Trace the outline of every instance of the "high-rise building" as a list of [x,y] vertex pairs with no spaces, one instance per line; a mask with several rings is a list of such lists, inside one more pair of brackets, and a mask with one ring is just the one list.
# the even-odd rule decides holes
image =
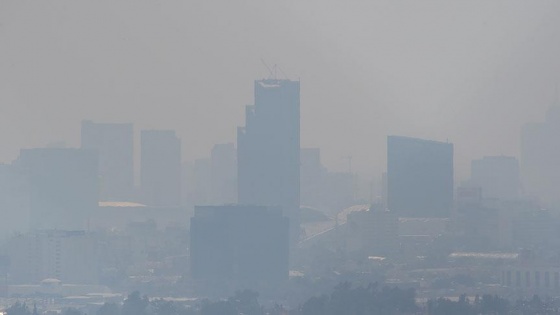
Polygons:
[[521,170],[524,193],[530,196],[537,197],[543,202],[547,204],[556,204],[560,203],[560,169],[560,140],[558,136],[560,133],[560,107],[554,106],[548,110],[545,122],[539,123],[531,123],[523,126],[521,134]]
[[14,235],[6,241],[6,251],[10,259],[10,283],[15,284],[31,284],[38,283],[46,279],[56,279],[65,283],[78,284],[97,284],[99,280],[99,259],[97,243],[95,235],[84,231],[45,230],[28,233]]
[[288,278],[289,266],[289,222],[280,209],[261,206],[227,205],[225,206],[195,206],[195,215],[191,219],[191,227],[190,231],[191,239],[191,270],[194,279],[208,284],[208,287],[217,286],[232,286],[234,290],[244,288],[256,289],[261,286],[275,285]]
[[100,200],[105,201],[129,201],[133,199],[134,184],[133,143],[133,125],[126,123],[96,123],[88,120],[84,120],[81,126],[81,148],[94,150],[98,151],[99,159],[100,191]]
[[471,173],[470,184],[481,188],[483,198],[493,198],[506,201],[511,200],[516,200],[519,196],[520,182],[519,165],[516,157],[500,156],[487,156],[481,159],[472,161],[471,166]]
[[32,229],[47,229],[82,230],[87,228],[87,221],[91,212],[97,210],[99,197],[98,180],[98,163],[96,151],[70,148],[37,148],[21,150],[19,158],[14,163],[26,177],[29,196],[30,224]]
[[180,141],[173,130],[141,130],[141,181],[142,201],[146,204],[152,206],[180,206],[181,200],[181,146]]
[[387,136],[387,164],[388,208],[400,217],[449,217],[453,204],[453,144],[449,143],[426,140],[397,136]]
[[255,81],[254,90],[255,102],[253,106],[246,106],[246,126],[238,128],[237,140],[238,152],[238,203],[245,204],[272,206],[280,206],[290,221],[292,242],[299,238],[300,175],[300,81],[266,79]]

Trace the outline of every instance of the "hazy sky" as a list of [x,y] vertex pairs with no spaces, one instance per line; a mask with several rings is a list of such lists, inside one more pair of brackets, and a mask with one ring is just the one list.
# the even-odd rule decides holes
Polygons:
[[207,156],[213,143],[235,142],[236,126],[244,124],[244,106],[253,102],[253,80],[268,76],[260,58],[271,64],[278,64],[290,79],[301,79],[302,146],[321,147],[326,166],[343,171],[347,162],[341,157],[352,155],[354,170],[378,172],[385,168],[386,134],[396,134],[452,141],[455,145],[457,172],[460,178],[468,172],[471,159],[495,154],[518,155],[519,127],[525,122],[542,120],[547,107],[558,100],[560,44],[560,1],[397,1],[332,1],[324,0],[286,1],[176,0],[82,1],[68,0],[46,1],[2,0],[0,6],[0,160],[8,162],[17,157],[19,147],[32,147],[63,140],[71,146],[78,146],[81,119],[115,122],[134,122],[138,137],[140,128],[175,128],[183,143],[184,160]]

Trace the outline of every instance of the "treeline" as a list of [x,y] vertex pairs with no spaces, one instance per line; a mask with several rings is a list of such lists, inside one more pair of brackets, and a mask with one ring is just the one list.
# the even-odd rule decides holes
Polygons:
[[308,300],[301,306],[299,310],[289,313],[299,315],[327,315],[350,314],[386,315],[395,314],[413,314],[418,313],[419,309],[415,301],[415,293],[414,289],[410,289],[404,290],[399,288],[381,287],[377,284],[370,284],[366,286],[352,287],[350,282],[345,282],[336,286],[331,294],[318,297],[313,297]]
[[491,314],[502,315],[512,314],[535,315],[549,315],[560,314],[560,301],[557,299],[552,299],[542,300],[539,296],[535,295],[532,299],[519,299],[512,303],[508,300],[495,295],[490,295],[476,296],[473,301],[469,300],[465,295],[461,295],[457,301],[453,301],[445,298],[440,298],[436,300],[429,300],[426,307],[426,313],[430,315],[445,315],[449,314],[466,315]]
[[[106,303],[97,310],[96,314],[99,315],[196,315],[197,313],[177,303],[160,299],[150,301],[147,296],[140,296],[139,292],[134,292],[127,297],[122,304],[110,303]],[[24,303],[17,302],[9,308],[6,311],[8,315],[39,315],[42,313],[34,306],[32,307]],[[88,315],[74,308],[67,308],[62,311],[61,315]]]
[[[121,303],[106,303],[97,310],[96,315],[255,315],[410,315],[414,314],[437,315],[473,315],[486,314],[501,315],[514,314],[533,315],[540,314],[545,315],[560,314],[560,300],[554,299],[541,300],[536,294],[532,299],[523,299],[513,302],[495,295],[489,295],[477,296],[471,299],[463,295],[456,300],[444,298],[430,300],[423,305],[416,304],[415,289],[403,289],[372,284],[354,287],[347,281],[336,286],[330,295],[311,297],[296,309],[288,310],[280,305],[265,307],[258,302],[258,293],[248,290],[238,292],[233,296],[225,300],[215,301],[204,300],[192,307],[185,306],[179,303],[159,299],[151,300],[146,296],[142,296],[137,292],[132,293]],[[37,308],[18,302],[7,309],[7,315],[39,315]],[[63,311],[61,315],[86,315],[78,310],[71,308]]]

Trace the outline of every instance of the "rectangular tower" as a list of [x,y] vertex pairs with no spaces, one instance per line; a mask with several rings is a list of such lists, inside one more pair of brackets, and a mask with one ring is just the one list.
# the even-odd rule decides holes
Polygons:
[[190,239],[191,245],[190,249],[191,269],[194,279],[206,283],[211,287],[229,286],[233,285],[234,289],[249,288],[257,289],[261,286],[277,285],[288,278],[289,272],[289,223],[287,219],[279,208],[260,206],[232,205],[223,206],[196,206],[194,215],[191,219]]
[[142,201],[146,204],[152,206],[180,206],[181,196],[181,146],[180,141],[173,130],[141,130],[141,181]]
[[32,229],[82,230],[87,229],[87,221],[91,212],[96,210],[98,206],[98,163],[96,151],[70,148],[37,148],[35,149],[22,149],[19,158],[14,163],[25,175],[28,187],[30,214],[30,224]]
[[535,197],[546,206],[556,205],[560,204],[560,196],[558,193],[560,190],[560,139],[558,136],[560,133],[560,106],[551,106],[547,112],[545,121],[540,123],[532,123],[524,125],[521,132],[521,141],[520,145],[521,157],[521,174],[524,192],[528,196]]
[[237,140],[238,144],[238,203],[247,204],[267,206],[280,206],[290,222],[292,241],[298,240],[299,234],[300,178],[300,85],[299,81],[267,79],[255,81],[254,90],[255,104],[246,108],[246,126],[238,128]]
[[125,123],[96,123],[88,120],[84,120],[81,126],[81,148],[88,149],[97,151],[99,156],[100,192],[100,201],[129,201],[133,199],[134,183],[133,146],[133,125]]
[[449,217],[453,204],[453,144],[398,136],[387,136],[387,162],[388,206],[389,210],[393,211],[400,217]]

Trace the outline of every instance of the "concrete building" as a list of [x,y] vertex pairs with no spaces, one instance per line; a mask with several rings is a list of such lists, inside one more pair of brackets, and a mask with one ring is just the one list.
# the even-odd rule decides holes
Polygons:
[[503,200],[515,200],[519,198],[519,193],[521,186],[518,160],[514,157],[502,156],[487,156],[481,159],[472,161],[471,166],[471,173],[470,184],[477,187],[481,187],[483,198],[493,198]]
[[551,106],[547,113],[545,122],[539,123],[531,123],[523,126],[521,134],[521,168],[522,180],[525,194],[536,197],[548,205],[560,203],[560,196],[557,191],[560,191],[560,140],[557,135],[560,134],[560,106]]
[[290,220],[292,241],[299,239],[300,232],[299,224],[300,187],[300,81],[266,79],[255,81],[254,89],[255,105],[246,107],[246,122],[245,127],[239,127],[237,134],[238,158],[238,201],[242,204],[248,204],[270,206],[280,206]]
[[141,130],[141,184],[142,200],[146,205],[153,206],[180,206],[181,202],[181,145],[180,141],[173,130]]
[[398,229],[399,221],[396,215],[387,210],[371,208],[366,211],[351,212],[347,217],[346,232],[346,252],[360,252],[368,256],[389,256],[398,252],[399,248],[398,243]]
[[501,286],[506,290],[505,294],[517,296],[531,296],[535,295],[544,296],[557,296],[560,292],[560,266],[555,259],[548,260],[541,256],[536,255],[533,251],[525,249],[520,251],[515,261],[509,264],[503,264],[498,271]]
[[512,210],[504,207],[502,201],[483,199],[482,194],[482,187],[469,184],[467,185],[461,185],[457,189],[455,220],[453,230],[453,235],[460,239],[459,243],[460,245],[459,249],[463,251],[484,251],[507,250],[511,249],[513,240],[512,227]]
[[98,210],[90,216],[89,225],[90,230],[94,231],[98,230],[113,231],[125,231],[127,227],[134,223],[141,222],[154,222],[159,230],[168,227],[176,227],[174,226],[188,227],[189,223],[189,213],[186,207],[167,207],[147,206],[143,204],[128,202],[100,202]]
[[256,289],[263,286],[275,285],[288,278],[289,258],[289,222],[280,209],[258,206],[230,205],[232,206],[196,206],[195,214],[191,221],[191,270],[193,278],[202,286],[207,285],[211,288],[215,285],[232,287],[232,289],[251,288]]
[[98,161],[96,152],[89,150],[65,148],[39,148],[35,149],[22,149],[19,158],[14,162],[14,166],[18,168],[24,174],[29,198],[30,224],[31,229],[47,229],[82,230],[87,228],[87,221],[90,214],[97,209],[99,196],[98,171]]
[[131,201],[134,195],[134,174],[133,151],[133,125],[126,123],[96,123],[88,120],[84,120],[81,126],[81,149],[95,150],[98,154],[99,160],[100,190],[100,200],[105,201]]
[[96,241],[92,235],[82,231],[44,230],[14,236],[7,241],[7,253],[10,259],[9,284],[37,284],[46,279],[56,279],[65,283],[80,284],[96,284],[98,280],[99,270]]
[[449,217],[453,204],[453,144],[398,136],[387,136],[387,166],[388,208],[400,217]]

